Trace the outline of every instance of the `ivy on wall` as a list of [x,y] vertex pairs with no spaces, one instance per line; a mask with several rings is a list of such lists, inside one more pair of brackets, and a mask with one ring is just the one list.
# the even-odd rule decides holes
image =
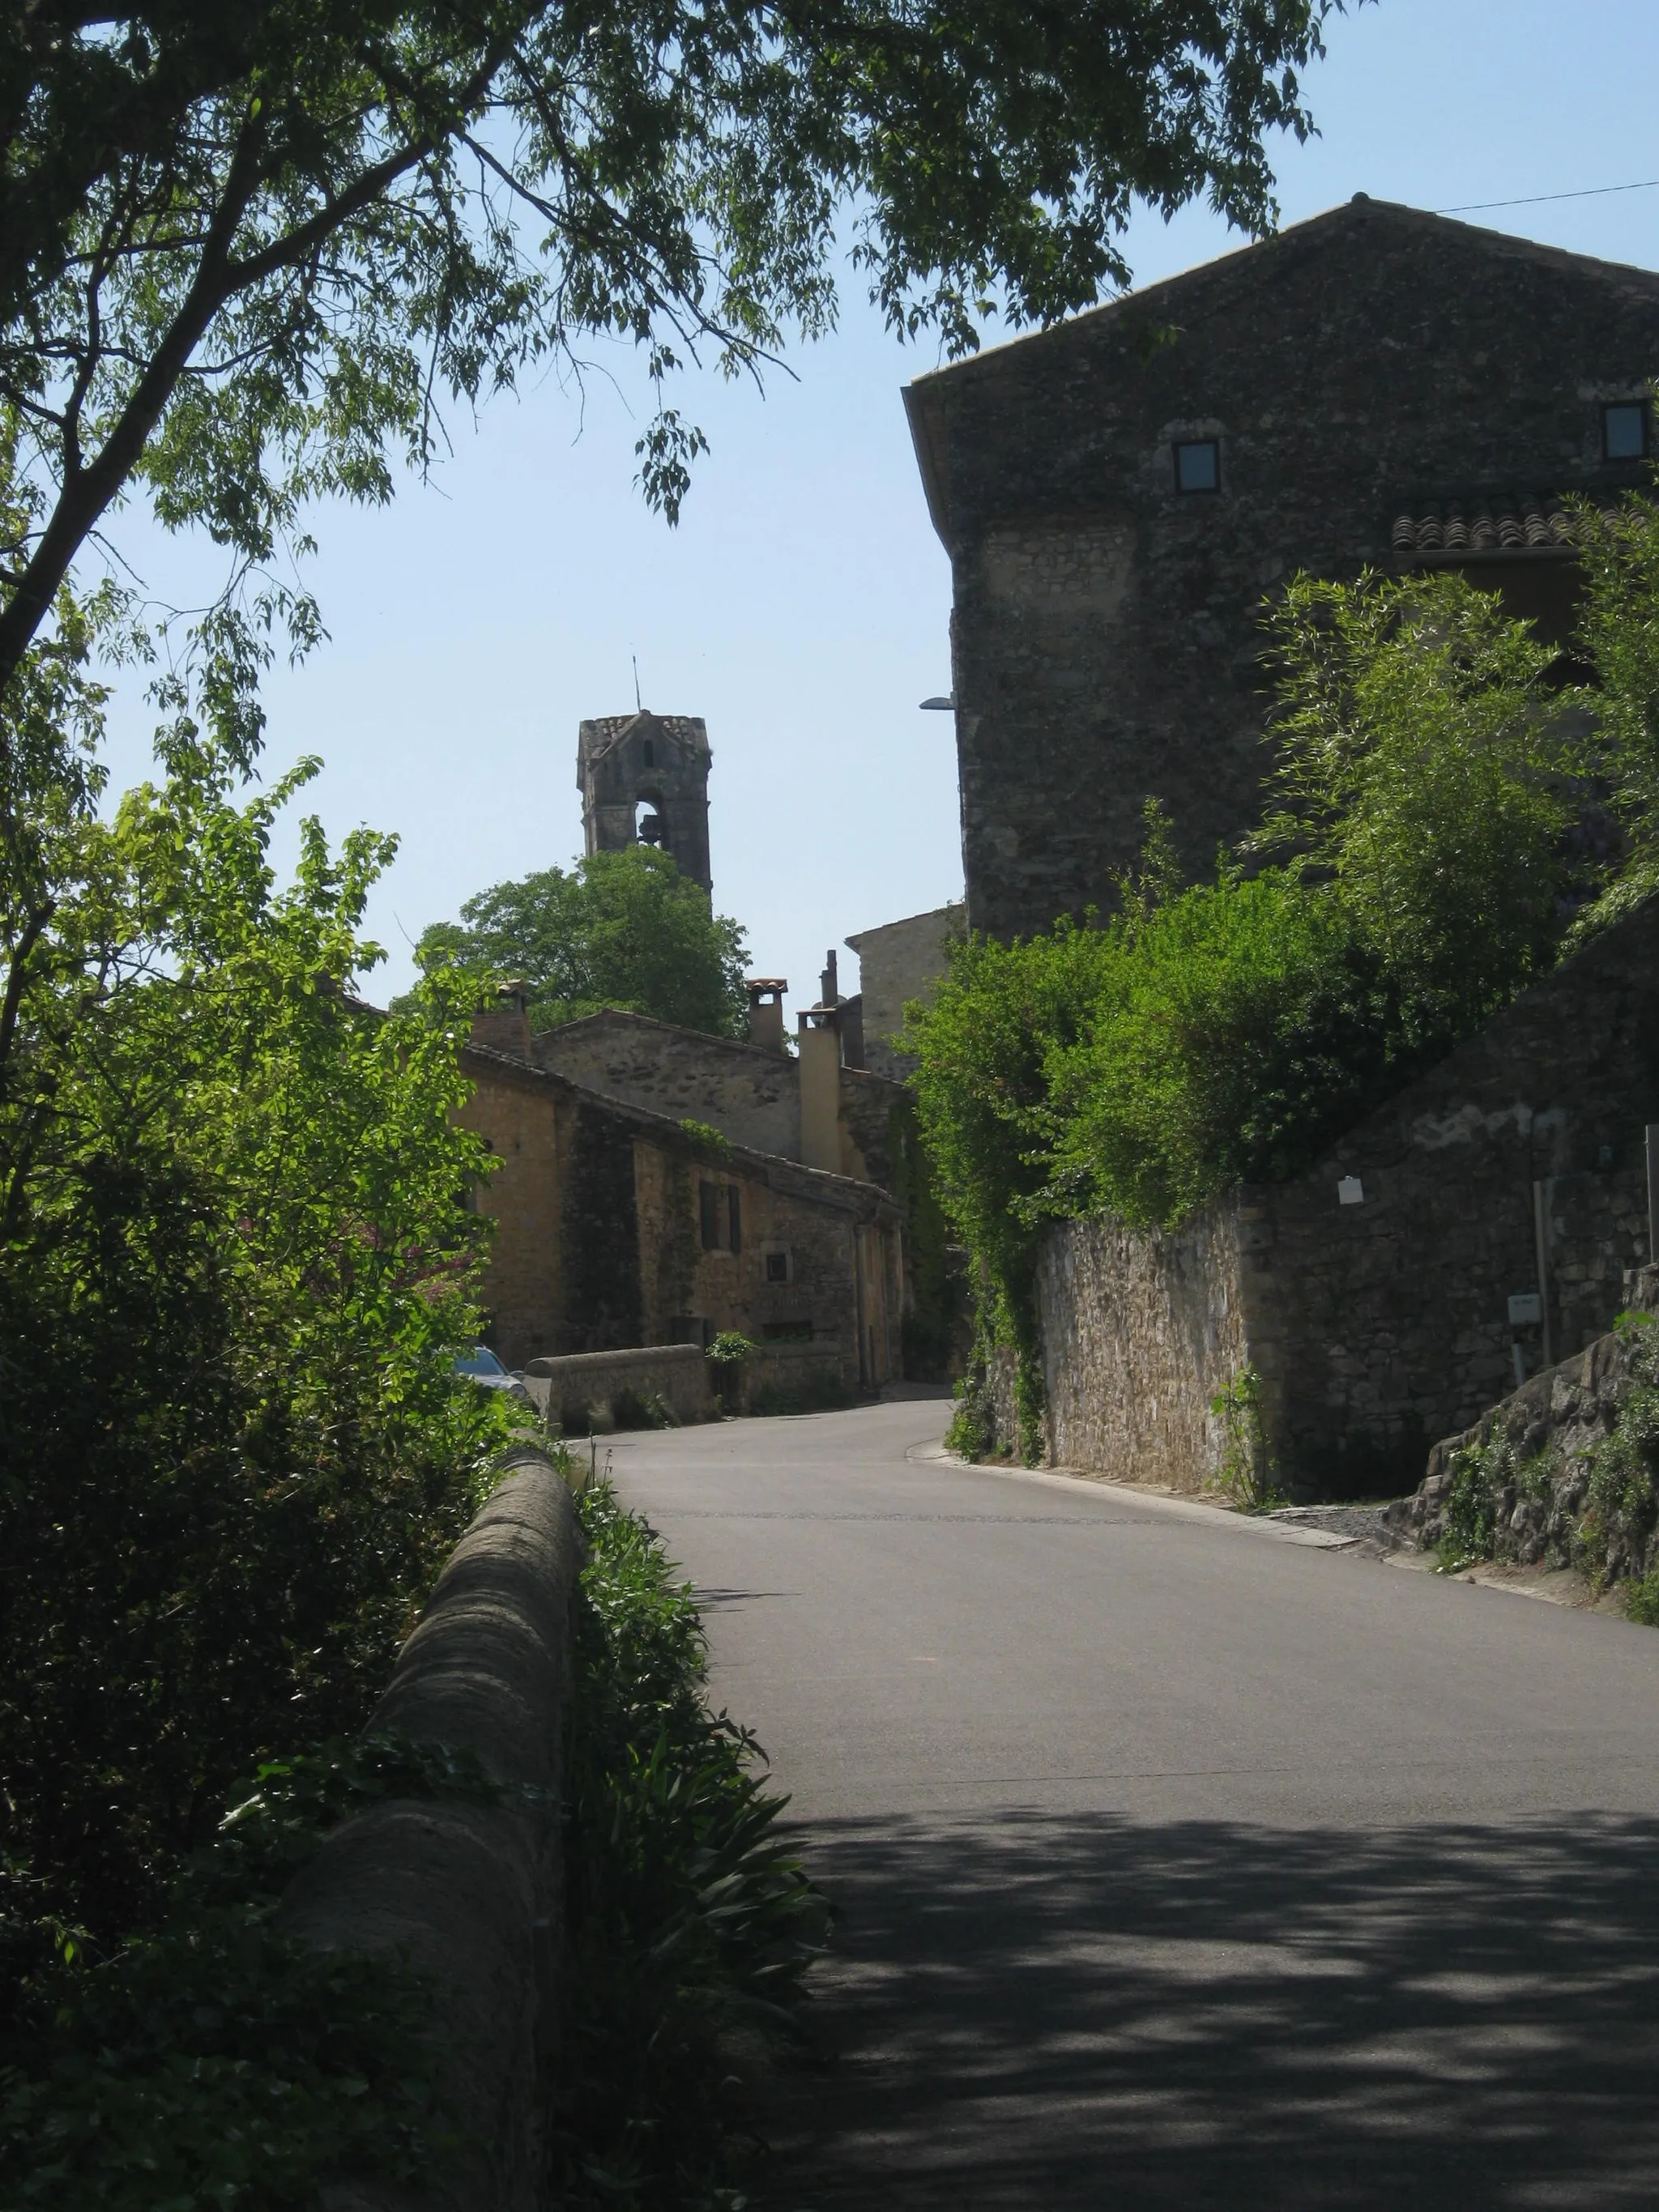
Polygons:
[[567,1334],[571,1351],[590,1352],[634,1347],[641,1342],[642,1307],[632,1129],[608,1112],[579,1107],[568,1157],[563,1215],[563,1245],[568,1259]]

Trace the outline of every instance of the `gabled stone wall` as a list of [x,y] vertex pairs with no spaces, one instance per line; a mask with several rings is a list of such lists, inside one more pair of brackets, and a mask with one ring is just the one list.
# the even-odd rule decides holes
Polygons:
[[[1640,397],[1659,367],[1659,278],[1363,198],[1354,204],[1064,324],[920,379],[905,394],[932,514],[953,562],[952,653],[968,921],[1001,937],[1046,929],[1059,914],[1111,904],[1114,877],[1139,850],[1146,798],[1165,801],[1188,870],[1198,875],[1258,819],[1268,684],[1261,623],[1265,603],[1297,568],[1340,579],[1396,564],[1395,525],[1458,502],[1516,508],[1572,488],[1603,492],[1646,483],[1645,464],[1603,459],[1601,404]],[[1413,552],[1411,560],[1451,558],[1559,631],[1571,600],[1571,562],[1563,548],[1521,544],[1480,556]],[[1213,493],[1176,489],[1175,442],[1215,440],[1220,471]]]

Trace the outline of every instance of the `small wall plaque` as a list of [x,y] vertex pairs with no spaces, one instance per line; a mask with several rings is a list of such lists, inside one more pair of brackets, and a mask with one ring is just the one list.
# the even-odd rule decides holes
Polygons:
[[1541,1301],[1539,1292],[1510,1294],[1507,1301],[1509,1322],[1512,1327],[1535,1326],[1541,1322]]
[[1340,1178],[1337,1186],[1338,1203],[1342,1206],[1358,1205],[1364,1202],[1363,1182],[1359,1177],[1349,1176]]

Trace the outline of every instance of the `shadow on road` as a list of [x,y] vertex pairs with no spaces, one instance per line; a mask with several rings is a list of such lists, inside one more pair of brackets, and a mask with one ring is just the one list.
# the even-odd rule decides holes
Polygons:
[[1653,2206],[1659,2193],[1659,1821],[1579,1814],[1509,1826],[1429,1825],[1367,1833],[1194,1822],[1170,1826],[1033,1812],[974,1823],[853,1820],[814,1824],[805,1855],[842,1913],[834,1961],[823,1972],[818,2028],[835,2057],[825,2071],[777,2085],[784,2185],[768,2202],[840,2208],[1273,2208],[1275,2212],[1357,2207],[1476,2212],[1492,2208]]

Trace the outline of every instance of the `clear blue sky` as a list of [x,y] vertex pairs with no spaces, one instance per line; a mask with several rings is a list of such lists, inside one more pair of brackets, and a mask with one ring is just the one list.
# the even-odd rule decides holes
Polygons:
[[[390,511],[321,510],[311,576],[333,641],[299,672],[270,681],[269,764],[317,751],[328,765],[308,797],[336,836],[361,820],[400,833],[403,850],[371,918],[392,958],[368,983],[381,998],[410,975],[406,941],[480,887],[570,859],[581,847],[574,759],[579,720],[631,707],[633,653],[647,706],[706,717],[714,753],[712,844],[716,904],[746,926],[755,969],[790,977],[795,1002],[810,1003],[826,945],[957,895],[961,882],[951,720],[916,702],[948,687],[949,566],[927,520],[899,393],[935,356],[900,345],[853,288],[835,338],[793,356],[799,382],[775,374],[766,392],[693,378],[679,400],[712,439],[678,532],[646,513],[631,488],[638,421],[620,388],[594,376],[582,397],[550,381],[455,428],[455,454],[431,486],[406,483]],[[1283,221],[1292,223],[1362,191],[1432,210],[1659,178],[1659,9],[1651,0],[1381,0],[1336,22],[1306,88],[1322,135],[1276,149]],[[1465,218],[1613,260],[1659,265],[1659,190],[1494,210]],[[1127,248],[1139,283],[1150,282],[1243,243],[1202,209],[1135,223]],[[116,539],[159,593],[185,595],[202,559],[161,540],[132,514]],[[145,773],[149,717],[135,696],[121,696],[112,763],[123,783]],[[844,989],[857,963],[842,952]]]

